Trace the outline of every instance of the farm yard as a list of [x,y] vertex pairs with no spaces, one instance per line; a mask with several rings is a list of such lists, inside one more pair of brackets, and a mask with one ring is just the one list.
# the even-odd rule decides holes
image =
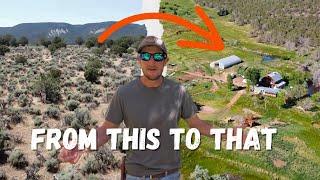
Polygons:
[[[218,52],[181,48],[176,45],[177,39],[202,40],[192,32],[168,22],[163,21],[165,33],[163,37],[168,46],[170,62],[175,65],[172,72],[170,67],[168,72],[173,78],[185,84],[193,98],[201,107],[199,113],[201,118],[222,128],[235,126],[241,123],[250,123],[250,127],[261,129],[265,127],[277,128],[278,132],[273,139],[272,150],[229,151],[225,149],[218,151],[214,150],[214,145],[212,139],[206,137],[202,139],[200,148],[195,151],[191,151],[186,148],[182,150],[183,165],[182,170],[184,177],[219,178],[268,179],[317,179],[320,175],[320,154],[319,103],[319,92],[314,94],[310,98],[308,95],[306,81],[313,76],[312,72],[316,71],[317,63],[310,67],[311,71],[305,71],[303,67],[311,61],[316,62],[316,50],[308,56],[301,56],[292,51],[275,45],[264,43],[258,43],[255,38],[250,37],[250,25],[239,26],[229,21],[228,16],[217,16],[217,9],[205,7],[205,11],[213,21],[225,43],[225,50]],[[162,12],[174,13],[198,24],[205,28],[200,18],[192,11],[196,3],[192,1],[172,0],[168,1],[164,0],[160,3]],[[273,72],[279,73],[287,84],[275,97],[259,94],[255,95],[252,89],[265,76]],[[218,68],[210,68],[210,63],[232,55],[238,56],[243,62],[222,70]],[[183,128],[188,126],[182,120],[180,124]],[[273,58],[266,60],[265,54]]]

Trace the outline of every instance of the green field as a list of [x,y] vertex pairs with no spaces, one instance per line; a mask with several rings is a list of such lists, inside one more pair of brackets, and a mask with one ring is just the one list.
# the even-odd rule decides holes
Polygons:
[[[295,108],[284,109],[280,105],[279,99],[268,97],[263,102],[252,96],[246,92],[236,103],[231,109],[201,116],[202,118],[220,126],[224,124],[220,123],[225,117],[239,114],[243,114],[243,108],[247,108],[259,113],[263,117],[258,121],[263,124],[267,124],[271,121],[277,119],[288,124],[285,126],[277,127],[278,133],[273,138],[271,151],[266,151],[263,143],[265,139],[260,137],[262,150],[258,151],[251,150],[249,151],[228,151],[224,148],[220,151],[214,150],[214,140],[203,136],[200,148],[194,151],[182,149],[183,176],[187,179],[197,164],[209,170],[209,174],[222,174],[229,173],[243,177],[245,179],[315,179],[320,178],[320,130],[312,126],[312,113],[308,112],[303,112]],[[200,68],[208,74],[208,64],[212,61],[234,54],[244,60],[243,64],[250,67],[252,66],[261,68],[263,73],[274,71],[278,71],[283,75],[289,77],[298,77],[302,80],[309,74],[302,74],[298,70],[298,65],[306,59],[298,56],[293,52],[288,51],[283,48],[272,45],[257,43],[255,39],[249,38],[250,26],[238,26],[228,21],[228,16],[224,17],[219,17],[213,9],[203,7],[206,12],[211,18],[225,42],[225,50],[218,52],[194,49],[189,49],[181,48],[176,45],[176,41],[180,39],[195,40],[204,40],[194,33],[186,30],[185,28],[169,22],[163,21],[164,28],[165,32],[163,36],[168,48],[170,61],[172,63],[176,63],[178,68],[173,78],[178,78],[182,73],[178,71],[187,70],[192,71]],[[176,13],[181,16],[205,28],[194,12],[195,3],[191,0],[162,0],[161,5],[162,9],[168,13],[173,13],[174,9],[178,9]],[[235,93],[228,90],[225,85],[220,84],[217,92],[213,93],[209,92],[200,94],[193,96],[194,100],[217,109],[223,109]],[[208,89],[206,81],[198,80],[197,85],[189,88],[191,94],[204,91]],[[279,59],[271,62],[265,63],[261,61],[261,54],[267,54],[279,57]],[[286,163],[283,167],[276,167],[273,162],[275,160],[280,160]],[[182,120],[181,126],[187,126]],[[291,60],[283,60],[289,58]]]

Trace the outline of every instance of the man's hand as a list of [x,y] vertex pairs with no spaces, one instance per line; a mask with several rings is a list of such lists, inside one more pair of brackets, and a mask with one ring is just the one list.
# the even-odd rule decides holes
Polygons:
[[[64,147],[62,147],[58,156],[58,159],[63,162],[68,162],[73,164],[77,163],[79,159],[80,159],[84,152],[89,152],[89,150],[85,151],[86,150],[80,150],[78,149],[78,145],[77,145],[71,150],[69,150]],[[108,136],[106,136],[106,129],[111,128],[116,128],[120,126],[115,124],[114,124],[109,121],[104,121],[101,126],[100,125],[97,129],[97,146],[98,148],[103,145],[109,140]],[[76,143],[75,141],[74,143]]]
[[73,164],[77,163],[80,158],[84,152],[84,150],[80,150],[79,151],[78,146],[77,146],[71,150],[69,150],[64,147],[62,147],[58,156],[58,159],[62,162],[68,162]]

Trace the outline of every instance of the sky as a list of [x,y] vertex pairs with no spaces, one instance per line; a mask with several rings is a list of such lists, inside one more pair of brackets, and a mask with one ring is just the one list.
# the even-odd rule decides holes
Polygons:
[[[10,27],[21,23],[42,22],[64,22],[72,24],[81,24],[97,22],[112,21],[116,21],[132,15],[137,14],[142,12],[142,4],[144,0],[4,0],[1,2],[0,19],[0,27]],[[142,24],[144,22],[141,21],[136,23]]]

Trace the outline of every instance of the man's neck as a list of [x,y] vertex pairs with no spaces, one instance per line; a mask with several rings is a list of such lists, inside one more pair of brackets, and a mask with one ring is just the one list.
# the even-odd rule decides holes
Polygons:
[[153,87],[158,87],[162,84],[163,80],[163,76],[162,76],[156,80],[151,80],[145,77],[146,76],[141,76],[140,80],[144,86],[152,88],[152,87],[155,88]]

